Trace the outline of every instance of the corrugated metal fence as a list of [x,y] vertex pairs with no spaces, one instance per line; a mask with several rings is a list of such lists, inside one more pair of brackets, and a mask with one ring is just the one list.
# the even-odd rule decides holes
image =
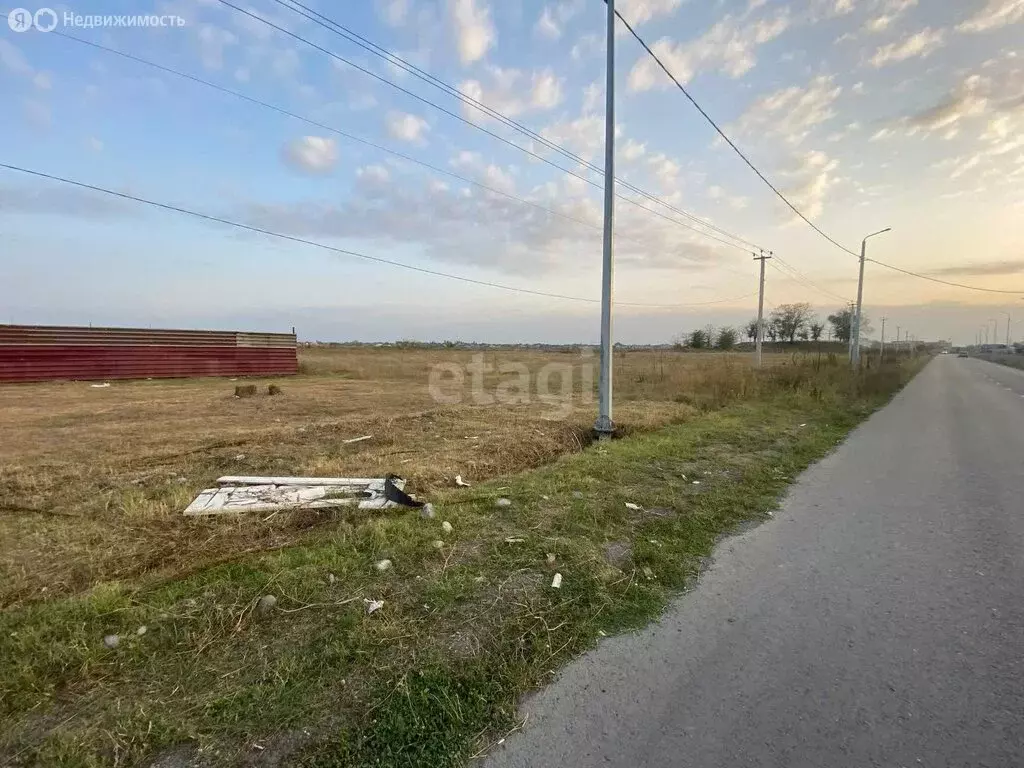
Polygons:
[[0,325],[0,381],[17,382],[63,379],[82,380],[211,376],[294,375],[298,370],[295,334],[151,329]]

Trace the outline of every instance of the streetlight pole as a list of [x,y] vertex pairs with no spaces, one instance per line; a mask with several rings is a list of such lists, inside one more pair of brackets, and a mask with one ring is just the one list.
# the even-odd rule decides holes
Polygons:
[[1001,311],[1000,314],[1006,315],[1007,319],[1006,332],[1006,345],[1008,349],[1010,345],[1011,316],[1009,312]]
[[987,321],[992,323],[992,335],[991,339],[993,344],[998,344],[998,319],[991,318]]
[[860,335],[862,320],[862,306],[864,275],[866,258],[866,245],[869,238],[891,231],[890,227],[868,235],[863,239],[860,260],[859,276],[854,335],[852,346],[851,363],[854,368],[859,367],[860,359]]
[[615,15],[614,0],[607,0],[607,45],[604,201],[602,293],[601,326],[601,350],[599,388],[599,413],[595,425],[595,431],[600,439],[610,439],[614,431],[614,423],[612,419],[612,386],[613,364],[612,323],[613,257],[614,185],[614,140],[615,122],[614,118],[615,50]]

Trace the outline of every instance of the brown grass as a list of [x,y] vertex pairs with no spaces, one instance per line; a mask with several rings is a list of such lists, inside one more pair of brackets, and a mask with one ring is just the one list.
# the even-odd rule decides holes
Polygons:
[[[254,381],[261,395],[250,399],[233,398],[234,383],[217,379],[116,382],[104,390],[79,382],[5,386],[0,391],[4,404],[0,415],[0,608],[80,591],[103,581],[169,577],[250,552],[273,549],[305,539],[332,517],[308,512],[262,518],[185,519],[181,512],[195,494],[223,474],[380,476],[391,470],[410,478],[411,488],[422,495],[449,484],[457,472],[470,482],[509,475],[581,449],[588,440],[596,406],[580,390],[580,354],[509,350],[486,355],[489,363],[522,362],[533,372],[550,362],[573,364],[575,388],[566,417],[554,419],[552,403],[437,405],[426,386],[431,367],[438,362],[468,363],[474,353],[456,350],[339,348],[302,350],[299,377]],[[616,353],[616,420],[626,431],[642,431],[685,420],[701,408],[752,395],[758,381],[746,355],[696,355],[665,351]],[[485,379],[488,393],[504,378],[494,372]],[[265,396],[270,382],[283,386],[282,396]],[[343,440],[369,434],[374,439],[346,446]]]

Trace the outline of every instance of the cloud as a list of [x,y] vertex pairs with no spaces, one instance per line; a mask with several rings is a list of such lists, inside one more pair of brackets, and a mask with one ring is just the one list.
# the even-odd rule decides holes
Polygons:
[[[352,238],[375,242],[383,246],[398,244],[415,248],[431,261],[532,278],[557,272],[573,274],[592,265],[592,255],[600,250],[602,207],[596,191],[574,179],[554,181],[515,194],[559,213],[555,216],[497,194],[461,185],[405,177],[378,183],[377,174],[365,171],[354,187],[358,194],[344,201],[301,202],[282,204],[251,202],[242,206],[240,220],[273,230],[310,238]],[[698,241],[690,231],[625,204],[617,209],[617,260],[638,269],[679,269],[708,268],[723,261],[723,250],[707,241]],[[495,166],[473,152],[459,152],[451,164],[498,189],[514,189],[515,169]]]
[[740,133],[763,136],[767,135],[780,136],[789,144],[798,145],[804,141],[813,128],[836,116],[834,105],[842,90],[831,76],[820,76],[813,79],[806,87],[792,86],[773,92],[759,98],[748,107],[734,125]]
[[483,58],[491,47],[496,43],[497,33],[491,19],[489,8],[480,0],[449,0],[449,11],[454,23],[460,60],[464,65],[473,63]]
[[538,36],[550,40],[556,40],[560,38],[562,33],[560,27],[556,22],[552,11],[550,7],[545,7],[534,27],[534,33]]
[[793,180],[787,187],[786,192],[793,204],[812,220],[820,216],[824,211],[824,206],[830,189],[839,181],[835,174],[840,162],[830,157],[820,150],[813,150],[796,156],[796,166],[784,174]]
[[671,14],[682,4],[682,0],[617,0],[616,9],[634,27],[641,25],[659,16]]
[[338,159],[338,153],[336,141],[328,137],[305,136],[286,144],[282,151],[282,160],[292,168],[305,172],[319,174],[326,173],[333,169]]
[[879,68],[891,63],[895,63],[918,57],[926,57],[943,45],[945,35],[943,30],[934,30],[930,28],[926,28],[898,42],[879,47],[869,61],[874,67]]
[[34,70],[20,50],[6,39],[0,38],[0,64],[13,74],[21,76],[30,77],[34,74]]
[[[459,83],[459,90],[472,98],[511,118],[526,112],[551,109],[563,101],[563,80],[557,77],[550,68],[528,73],[518,69],[487,66],[488,81],[486,85],[481,80],[473,79]],[[480,120],[483,114],[468,104],[463,104],[463,112],[467,119]]]
[[404,24],[408,16],[410,8],[410,0],[376,0],[376,8],[379,16],[388,26],[395,27],[399,27]]
[[104,145],[102,141],[95,137],[89,137],[86,141],[86,147],[91,151],[98,153],[103,151]]
[[937,276],[965,276],[1006,275],[1024,272],[1024,259],[1011,260],[984,262],[947,267],[928,271],[930,274]]
[[882,5],[882,11],[879,15],[872,18],[867,21],[864,26],[865,30],[875,33],[882,32],[886,30],[907,11],[918,4],[918,0],[887,0]]
[[200,60],[204,68],[210,70],[221,70],[224,65],[224,55],[227,48],[238,43],[238,39],[236,35],[228,30],[211,24],[202,24],[196,32],[196,38],[199,49]]
[[392,111],[386,115],[386,128],[389,135],[395,139],[407,142],[420,143],[424,142],[424,135],[429,129],[429,125],[426,120],[419,116],[407,113]]
[[603,50],[602,43],[602,39],[600,35],[590,33],[582,36],[573,46],[570,53],[571,57],[574,61],[579,61],[590,56],[594,56]]
[[68,216],[96,219],[138,214],[142,210],[139,206],[115,197],[68,186],[0,186],[0,208],[9,213]]
[[[788,10],[784,9],[771,18],[763,18],[750,25],[731,16],[726,16],[698,38],[685,43],[675,43],[668,38],[661,38],[651,48],[681,82],[688,82],[699,72],[705,70],[718,70],[736,79],[750,71],[756,64],[755,53],[758,47],[778,37],[791,25]],[[668,87],[671,83],[650,56],[644,56],[633,67],[627,80],[632,91],[644,91],[654,88]]]
[[600,81],[596,81],[588,85],[584,90],[584,96],[582,104],[582,112],[587,113],[595,112],[601,104],[604,94],[604,88]]
[[638,142],[632,139],[627,139],[621,146],[619,152],[621,156],[625,161],[630,162],[640,159],[646,152],[646,144]]
[[591,160],[604,150],[604,135],[605,125],[603,115],[596,115],[590,114],[581,116],[575,119],[556,122],[542,128],[540,132],[542,136],[552,142],[566,147],[587,160]]
[[1024,0],[989,0],[984,8],[957,26],[959,32],[975,33],[985,32],[1024,20]]

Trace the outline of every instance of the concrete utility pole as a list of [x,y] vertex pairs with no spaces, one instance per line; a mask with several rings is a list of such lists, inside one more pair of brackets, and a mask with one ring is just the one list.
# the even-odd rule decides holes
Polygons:
[[852,362],[853,356],[853,334],[854,322],[855,304],[851,301],[848,305],[849,319],[848,327],[847,331],[848,335],[848,357]]
[[898,357],[900,345],[900,334],[901,326],[897,324],[897,330],[895,339],[896,353]]
[[993,344],[998,344],[998,319],[990,318],[989,320],[992,324],[992,335],[991,340]]
[[989,343],[989,328],[987,324],[984,327],[984,342],[987,346]]
[[765,277],[765,264],[767,260],[772,258],[771,254],[766,255],[762,249],[760,256],[754,255],[754,261],[760,261],[759,299],[758,306],[757,327],[755,349],[755,362],[757,367],[761,367],[762,363],[762,351],[764,331],[763,312]]
[[1006,343],[1006,347],[1010,347],[1011,343],[1011,316],[1009,312],[1002,312],[1002,314],[1005,314],[1007,318]]
[[868,235],[863,239],[861,252],[855,325],[855,331],[853,341],[851,359],[851,364],[855,367],[859,366],[860,360],[860,332],[862,320],[862,305],[864,274],[866,258],[866,243],[869,238],[891,231],[891,228],[887,228]]
[[881,331],[880,356],[880,361],[884,361],[885,337],[885,328],[887,317],[883,316],[881,319],[882,324]]
[[614,431],[614,423],[612,419],[612,388],[613,366],[612,321],[613,260],[614,183],[614,140],[615,122],[614,118],[615,48],[615,13],[614,0],[607,0],[607,19],[606,42],[607,49],[605,139],[603,258],[602,282],[601,347],[599,390],[599,412],[595,425],[595,431],[600,439],[610,439]]

